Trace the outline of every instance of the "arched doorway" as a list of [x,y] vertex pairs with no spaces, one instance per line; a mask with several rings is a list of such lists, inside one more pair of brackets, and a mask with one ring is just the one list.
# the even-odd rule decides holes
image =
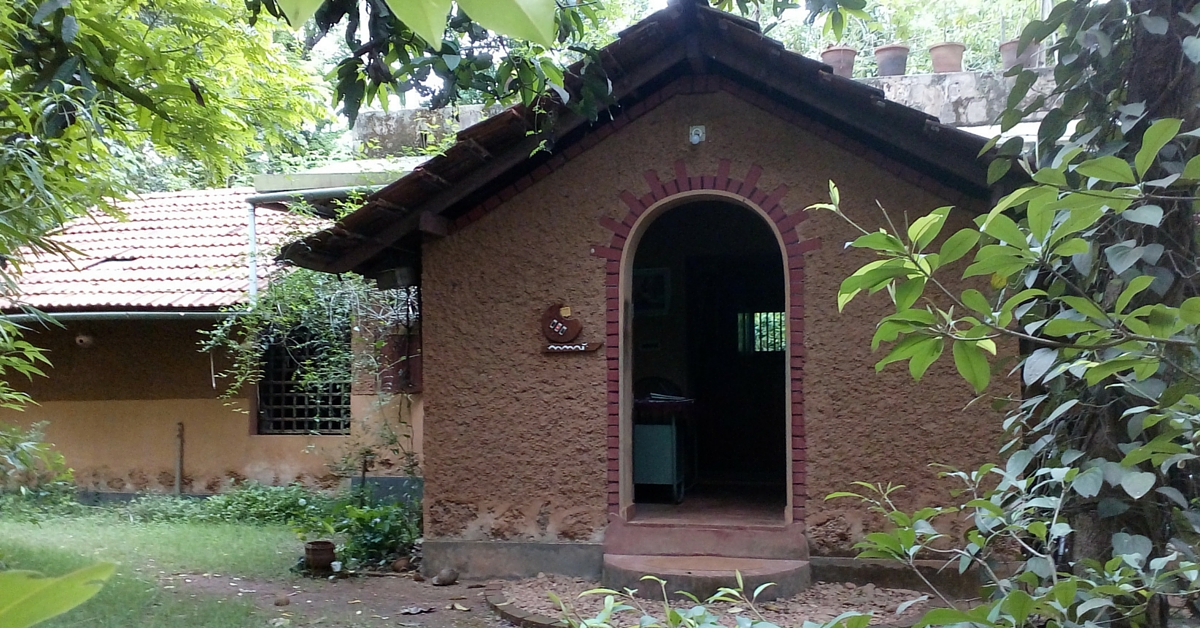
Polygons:
[[634,247],[628,287],[630,318],[626,336],[632,429],[626,433],[632,439],[632,496],[637,520],[686,520],[777,523],[784,521],[790,489],[788,433],[789,413],[787,282],[783,255],[775,230],[757,211],[730,201],[711,197],[678,204],[648,216]]

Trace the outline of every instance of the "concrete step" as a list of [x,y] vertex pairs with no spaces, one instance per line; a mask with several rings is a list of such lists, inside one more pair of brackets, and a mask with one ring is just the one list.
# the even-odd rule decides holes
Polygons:
[[801,524],[766,526],[739,525],[663,524],[637,521],[627,522],[615,517],[610,520],[605,535],[604,545],[606,554],[633,555],[713,556],[719,557],[794,560],[807,560],[809,556],[807,541]]
[[653,575],[666,581],[666,591],[675,599],[675,591],[686,591],[701,599],[713,595],[720,587],[736,587],[736,572],[742,575],[745,594],[750,597],[758,586],[767,583],[776,585],[765,589],[757,600],[762,601],[790,597],[811,586],[811,569],[808,561],[705,556],[627,555],[605,554],[602,581],[605,586],[619,590],[625,588],[638,589],[645,598],[656,599],[660,596],[657,583],[640,581],[644,575]]

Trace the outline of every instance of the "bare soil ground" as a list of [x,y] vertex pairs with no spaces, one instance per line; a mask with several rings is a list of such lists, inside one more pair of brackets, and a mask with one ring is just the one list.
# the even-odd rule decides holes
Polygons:
[[[270,580],[242,578],[227,574],[162,574],[159,578],[160,586],[170,594],[192,596],[202,595],[250,600],[271,617],[268,626],[291,627],[372,628],[395,625],[407,628],[504,628],[510,626],[487,609],[483,596],[485,585],[501,588],[513,607],[558,619],[560,611],[547,594],[552,591],[586,617],[594,616],[603,606],[603,596],[579,596],[582,592],[600,586],[591,580],[550,575],[516,581],[459,583],[445,587],[414,581],[410,574],[329,580],[305,578]],[[798,628],[804,621],[825,622],[849,610],[873,614],[872,625],[910,626],[926,608],[926,603],[916,603],[901,614],[895,613],[901,604],[920,597],[920,592],[837,583],[816,583],[812,588],[792,598],[760,603],[756,607],[767,621],[786,628]],[[718,602],[709,608],[732,626],[734,614],[753,614],[749,608]],[[662,601],[649,597],[642,602],[655,613]]]
[[[899,615],[895,612],[903,603],[922,597],[921,593],[908,590],[879,588],[872,585],[859,586],[839,583],[815,583],[811,588],[792,598],[759,603],[755,606],[767,621],[786,628],[798,628],[804,621],[825,622],[847,611],[854,611],[873,614],[872,625],[911,625],[927,607],[924,601],[914,604]],[[558,606],[549,599],[547,592],[552,591],[584,617],[592,617],[602,609],[604,596],[594,595],[579,598],[580,593],[598,587],[598,583],[582,579],[548,575],[538,578],[506,582],[502,585],[505,597],[516,607],[526,611],[556,618],[561,614]],[[725,603],[715,603],[708,608],[718,615],[754,614],[750,609]],[[646,608],[661,615],[661,598],[653,598],[653,592],[647,590]],[[730,619],[722,623],[733,625]]]
[[160,587],[179,595],[211,595],[233,598],[248,598],[273,617],[267,625],[278,627],[296,627],[319,626],[336,628],[398,626],[409,628],[499,628],[507,625],[496,617],[484,604],[482,582],[436,587],[427,582],[415,582],[409,574],[381,577],[360,577],[332,580],[301,578],[278,580],[263,580],[240,578],[225,573],[160,575]]

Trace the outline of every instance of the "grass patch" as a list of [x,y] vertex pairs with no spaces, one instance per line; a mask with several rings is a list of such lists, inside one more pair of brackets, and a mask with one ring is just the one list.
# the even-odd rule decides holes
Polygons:
[[163,627],[237,628],[264,625],[264,619],[248,600],[225,599],[160,589],[154,580],[160,571],[168,574],[184,572],[234,574],[243,577],[284,577],[302,549],[294,534],[285,527],[198,523],[130,524],[109,513],[85,517],[48,517],[38,524],[0,519],[0,557],[9,568],[34,570],[54,576],[102,560],[120,563],[117,574],[90,602],[45,625],[49,627],[86,625],[94,628]]
[[38,550],[59,550],[90,560],[108,560],[140,571],[159,572],[229,573],[244,577],[277,577],[285,575],[303,550],[302,545],[293,532],[281,525],[251,525],[189,522],[132,524],[123,521],[114,514],[96,516],[46,518],[39,524],[0,519],[0,553],[6,554],[17,549]]

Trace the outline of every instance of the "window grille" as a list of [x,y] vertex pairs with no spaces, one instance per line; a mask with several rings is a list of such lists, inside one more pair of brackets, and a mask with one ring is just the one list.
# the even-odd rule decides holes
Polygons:
[[302,334],[294,333],[269,345],[264,357],[263,376],[258,386],[258,434],[310,434],[341,435],[350,433],[350,397],[351,385],[349,380],[315,385],[297,381],[298,372],[302,364],[321,358],[321,346]]
[[785,321],[783,312],[738,313],[738,352],[743,353],[784,351],[786,347],[785,332]]

